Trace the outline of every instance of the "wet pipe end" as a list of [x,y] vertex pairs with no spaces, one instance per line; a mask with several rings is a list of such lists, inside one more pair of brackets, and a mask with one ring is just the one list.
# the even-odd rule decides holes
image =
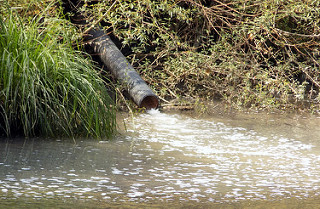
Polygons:
[[152,95],[151,96],[147,96],[143,98],[139,106],[141,108],[146,108],[148,110],[153,109],[157,109],[159,105],[159,101],[157,97]]

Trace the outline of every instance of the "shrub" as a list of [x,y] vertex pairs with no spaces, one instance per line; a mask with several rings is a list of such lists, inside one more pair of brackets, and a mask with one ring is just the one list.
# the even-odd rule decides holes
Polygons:
[[131,58],[135,66],[162,98],[167,99],[184,96],[199,97],[211,100],[217,98],[239,107],[262,108],[309,108],[301,104],[319,104],[319,98],[320,77],[319,70],[320,7],[319,1],[289,1],[281,0],[253,1],[241,0],[237,1],[225,0],[213,1],[197,0],[174,0],[162,1],[144,0],[136,1],[84,1],[80,10],[86,12],[87,18],[95,20],[102,19],[101,24],[122,43],[123,52]]

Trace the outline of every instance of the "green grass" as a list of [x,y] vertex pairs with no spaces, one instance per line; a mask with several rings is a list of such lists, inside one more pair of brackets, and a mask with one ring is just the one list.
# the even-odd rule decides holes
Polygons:
[[0,17],[0,122],[0,132],[2,136],[8,137],[18,135],[28,137],[37,136],[60,137],[110,137],[116,129],[115,112],[112,101],[109,96],[103,81],[95,71],[90,60],[84,57],[82,53],[73,49],[71,39],[76,30],[64,20],[51,18],[35,18],[28,24],[23,23],[18,17],[9,11],[6,15]]

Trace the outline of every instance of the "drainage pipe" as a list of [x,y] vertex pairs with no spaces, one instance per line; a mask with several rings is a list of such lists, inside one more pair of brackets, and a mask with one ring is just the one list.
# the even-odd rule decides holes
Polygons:
[[109,36],[105,34],[102,30],[95,28],[87,32],[89,43],[95,53],[99,56],[101,60],[118,80],[123,83],[127,85],[129,94],[133,100],[139,107],[143,107],[147,109],[157,108],[159,104],[159,99],[148,86],[146,83],[139,75],[121,52],[112,41]]

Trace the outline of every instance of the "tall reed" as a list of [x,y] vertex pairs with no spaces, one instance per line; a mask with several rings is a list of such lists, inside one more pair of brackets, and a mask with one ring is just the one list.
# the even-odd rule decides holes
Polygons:
[[5,17],[0,17],[0,132],[2,136],[11,136],[22,135],[26,137],[38,136],[97,137],[109,137],[114,133],[116,126],[114,107],[102,80],[94,69],[89,59],[85,58],[81,52],[74,50],[71,45],[72,27],[67,25],[66,20],[48,18],[32,21],[27,25],[23,24],[18,17],[11,13]]

